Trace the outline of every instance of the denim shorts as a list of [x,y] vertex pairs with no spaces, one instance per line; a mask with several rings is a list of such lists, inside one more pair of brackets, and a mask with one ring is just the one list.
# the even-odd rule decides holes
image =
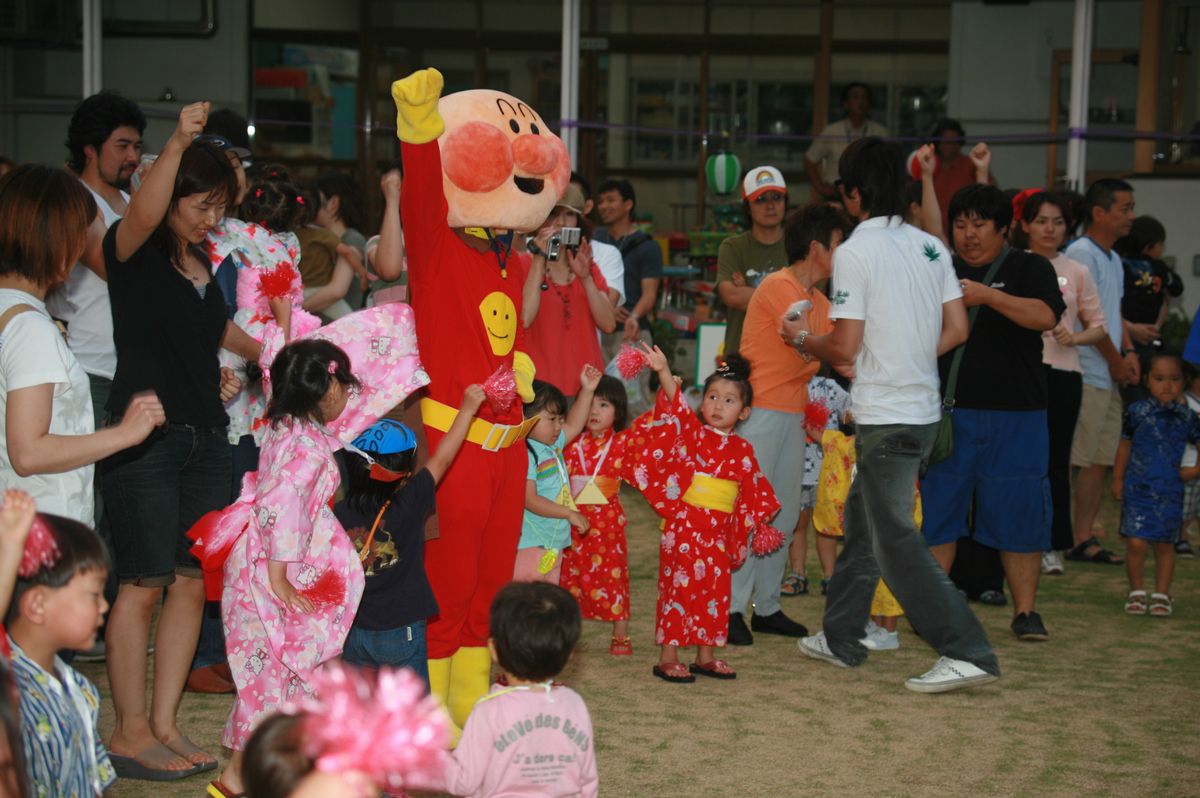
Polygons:
[[185,534],[202,515],[229,505],[231,474],[231,456],[225,427],[201,427],[170,423],[137,446],[118,453],[104,461],[102,479],[105,508],[116,551],[116,569],[120,582],[158,588],[172,583],[177,575],[200,578],[199,562],[189,553],[192,542]]
[[428,675],[425,621],[419,621],[410,625],[388,630],[368,630],[352,626],[345,642],[342,655],[343,660],[354,665],[377,670],[383,666],[411,668],[428,686]]

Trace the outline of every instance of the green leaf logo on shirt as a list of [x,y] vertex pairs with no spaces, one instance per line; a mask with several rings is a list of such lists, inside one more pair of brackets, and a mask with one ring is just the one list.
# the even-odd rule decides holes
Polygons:
[[923,247],[923,254],[929,261],[934,262],[938,261],[940,258],[940,253],[933,244],[926,242]]
[[832,298],[832,304],[840,306],[845,304],[849,297],[849,292],[845,290],[836,290]]

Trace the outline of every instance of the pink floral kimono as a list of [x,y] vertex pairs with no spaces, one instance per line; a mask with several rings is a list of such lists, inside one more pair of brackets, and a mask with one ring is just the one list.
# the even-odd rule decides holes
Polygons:
[[[223,745],[242,751],[256,723],[284,702],[311,693],[312,676],[322,664],[339,655],[363,592],[363,572],[352,543],[329,507],[340,480],[333,453],[429,381],[419,361],[411,308],[402,304],[390,304],[354,313],[303,337],[330,340],[345,351],[363,388],[351,392],[345,411],[325,427],[310,420],[292,419],[269,427],[263,439],[258,473],[247,475],[240,498],[227,509],[203,518],[192,533],[211,589],[214,572],[223,572],[222,613],[229,664],[237,687],[237,698],[222,738]],[[270,559],[287,561],[287,578],[316,605],[312,614],[285,611],[271,589],[266,565]],[[269,324],[264,341],[263,366],[266,370],[284,343],[281,330]]]

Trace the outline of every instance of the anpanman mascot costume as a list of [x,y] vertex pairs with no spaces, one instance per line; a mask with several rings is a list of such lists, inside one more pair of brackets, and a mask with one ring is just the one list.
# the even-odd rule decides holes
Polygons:
[[[412,299],[423,360],[432,381],[420,407],[431,451],[457,415],[455,405],[469,384],[485,382],[502,365],[513,369],[521,399],[532,399],[533,365],[521,350],[521,280],[508,267],[511,233],[532,231],[542,223],[568,184],[571,164],[563,143],[527,104],[507,94],[489,90],[464,91],[442,98],[443,77],[436,69],[424,69],[392,84],[405,179],[401,205]],[[531,425],[523,421],[520,404],[515,402],[502,413],[485,403],[471,426],[467,441],[437,491],[440,537],[427,543],[424,563],[440,609],[427,628],[430,683],[460,729],[477,699],[488,691],[491,662],[487,645],[490,604],[497,590],[512,578],[524,502],[526,467],[525,436]]]

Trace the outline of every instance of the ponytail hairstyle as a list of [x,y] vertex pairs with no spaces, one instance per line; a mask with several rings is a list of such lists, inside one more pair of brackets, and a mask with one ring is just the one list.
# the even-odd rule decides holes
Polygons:
[[273,233],[291,232],[294,228],[300,212],[299,189],[289,181],[268,179],[261,179],[255,181],[248,189],[240,209],[240,216],[244,221],[260,225]]
[[718,380],[724,380],[734,383],[739,387],[744,406],[748,407],[752,406],[753,390],[750,381],[751,367],[749,361],[738,355],[734,354],[726,356],[721,364],[706,380],[704,384],[704,390],[706,394],[711,384]]
[[291,417],[315,420],[322,424],[326,422],[320,410],[320,404],[334,379],[348,389],[360,389],[360,383],[352,374],[350,361],[344,351],[332,343],[321,339],[303,339],[290,343],[281,349],[270,368],[271,397],[267,411],[267,418],[273,425]]

